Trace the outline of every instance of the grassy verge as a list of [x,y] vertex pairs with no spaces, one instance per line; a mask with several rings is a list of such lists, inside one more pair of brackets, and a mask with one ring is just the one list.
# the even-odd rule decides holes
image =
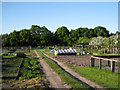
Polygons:
[[108,71],[104,70],[98,70],[97,68],[93,68],[89,66],[90,67],[75,67],[69,64],[68,66],[76,72],[82,76],[83,76],[92,81],[97,83],[102,86],[108,88],[118,88],[118,73],[116,72],[112,73],[111,71],[107,70]]
[[54,50],[52,49],[39,49],[42,51],[47,54],[51,57],[54,57],[55,56],[54,53],[49,52],[50,50]]
[[39,54],[50,66],[60,77],[63,82],[64,82],[68,85],[75,89],[82,88],[90,88],[88,86],[81,83],[76,80],[71,76],[60,68],[56,63],[49,59],[45,56],[39,51],[37,49],[37,51]]

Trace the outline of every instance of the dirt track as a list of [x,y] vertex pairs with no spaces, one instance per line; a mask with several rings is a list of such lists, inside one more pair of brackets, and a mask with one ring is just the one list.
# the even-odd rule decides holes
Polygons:
[[62,83],[60,78],[51,68],[40,56],[36,51],[35,49],[34,51],[37,56],[38,58],[39,56],[39,61],[42,67],[44,72],[47,79],[50,83],[50,88],[68,88],[68,86],[67,86],[63,83]]

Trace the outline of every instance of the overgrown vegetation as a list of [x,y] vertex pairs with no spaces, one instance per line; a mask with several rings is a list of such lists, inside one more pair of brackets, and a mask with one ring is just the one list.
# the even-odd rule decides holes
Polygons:
[[60,68],[56,63],[49,59],[45,56],[38,50],[37,51],[39,54],[50,66],[61,78],[63,82],[64,82],[68,85],[69,85],[74,89],[86,88],[90,88],[89,87],[83,84],[76,80],[71,76]]

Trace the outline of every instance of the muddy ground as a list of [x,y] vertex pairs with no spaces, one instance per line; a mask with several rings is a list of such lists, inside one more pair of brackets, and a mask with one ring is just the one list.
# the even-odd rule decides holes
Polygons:
[[[86,67],[90,65],[90,55],[59,55],[53,58],[57,58],[56,59],[67,64],[72,64],[73,66],[80,67]],[[111,67],[110,66],[106,66],[108,65],[108,61],[106,61],[102,60],[102,65],[106,65],[101,67],[103,68],[101,69],[107,70],[111,70]],[[118,63],[115,63],[116,67],[115,68],[115,72],[119,72],[117,71],[119,70]],[[95,60],[95,65],[99,65],[99,60]],[[117,60],[120,60],[120,58],[117,58]]]

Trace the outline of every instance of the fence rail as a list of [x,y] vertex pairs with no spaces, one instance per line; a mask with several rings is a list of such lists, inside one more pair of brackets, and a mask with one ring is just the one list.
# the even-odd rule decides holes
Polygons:
[[[120,61],[119,60],[111,59],[103,58],[99,57],[91,56],[90,63],[93,68],[95,65],[95,59],[99,60],[99,69],[103,68],[102,67],[102,60],[108,61],[108,66],[111,66],[111,70],[113,73],[115,70],[115,62],[119,62],[120,64]],[[110,64],[111,61],[111,65]]]

